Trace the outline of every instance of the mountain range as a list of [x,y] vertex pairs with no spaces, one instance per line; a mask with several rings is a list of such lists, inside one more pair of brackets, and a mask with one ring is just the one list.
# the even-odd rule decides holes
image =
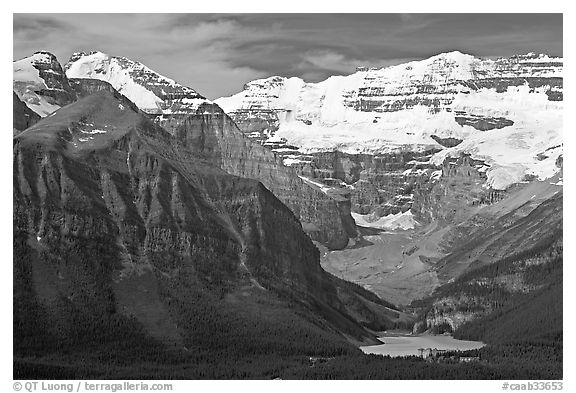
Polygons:
[[[536,282],[522,268],[485,273],[492,266],[506,266],[540,254],[538,265],[557,266],[562,247],[562,59],[533,54],[490,60],[455,52],[387,68],[359,67],[355,73],[309,84],[298,78],[272,77],[247,83],[242,92],[213,101],[136,61],[95,51],[74,53],[63,68],[54,55],[43,51],[14,62],[13,102],[14,300],[15,376],[27,377],[56,372],[61,376],[218,378],[300,376],[307,357],[352,362],[362,356],[354,345],[376,343],[376,332],[393,328],[436,330],[447,326],[462,337],[483,338],[474,321],[523,318],[527,311],[494,316],[495,308],[470,306],[470,294],[454,283],[477,282],[482,271],[494,286],[505,282],[508,293],[530,296],[558,279]],[[558,290],[542,295],[546,302],[558,302]],[[479,368],[475,377],[485,377],[489,366]],[[132,366],[158,359],[143,370]],[[516,307],[516,300],[505,300],[504,307]],[[518,375],[520,366],[502,376]],[[489,298],[480,294],[474,305]],[[379,369],[390,367],[374,359]],[[530,331],[531,341],[541,333]]]

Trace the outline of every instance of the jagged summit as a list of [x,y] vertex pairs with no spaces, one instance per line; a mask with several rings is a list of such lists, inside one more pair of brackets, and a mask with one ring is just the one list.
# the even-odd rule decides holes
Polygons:
[[99,51],[90,52],[77,52],[72,55],[69,61],[65,66],[66,73],[69,78],[83,78],[98,79],[108,82],[120,92],[129,98],[142,110],[147,113],[156,115],[182,113],[189,113],[197,109],[201,104],[210,102],[194,90],[160,74],[139,62],[123,57],[112,56]]
[[84,57],[92,55],[99,54],[105,55],[103,52],[99,51],[89,51],[91,52],[77,51],[79,52],[74,52],[70,57],[67,63],[65,64],[64,69],[67,70],[71,64],[75,62],[81,58]]

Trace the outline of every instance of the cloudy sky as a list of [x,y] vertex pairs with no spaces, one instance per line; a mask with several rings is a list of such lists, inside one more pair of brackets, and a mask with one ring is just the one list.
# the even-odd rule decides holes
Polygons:
[[299,76],[308,81],[320,81],[331,75],[353,73],[357,65],[384,66],[427,57],[445,51],[457,50],[483,57],[509,56],[514,54],[532,52],[562,56],[562,14],[13,14],[13,60],[25,57],[38,50],[52,51],[64,65],[73,52],[98,50],[140,61],[156,71],[194,89],[212,99],[240,91],[245,82],[270,75]]

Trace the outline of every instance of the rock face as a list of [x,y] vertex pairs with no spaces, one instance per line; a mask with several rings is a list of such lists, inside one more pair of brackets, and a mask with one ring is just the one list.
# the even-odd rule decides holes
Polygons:
[[361,214],[375,213],[382,216],[410,210],[414,196],[413,191],[415,185],[426,181],[436,172],[437,168],[429,163],[431,156],[438,150],[390,153],[373,155],[369,154],[349,154],[338,151],[311,153],[304,155],[297,155],[296,150],[289,150],[284,147],[278,147],[271,150],[284,159],[284,163],[289,165],[297,171],[299,175],[309,180],[323,184],[328,193],[341,195],[350,199],[352,211]]
[[242,92],[215,100],[248,137],[279,150],[278,140],[286,144],[284,153],[290,164],[306,163],[309,154],[336,150],[351,154],[371,154],[375,156],[392,152],[440,150],[432,159],[432,165],[441,166],[444,158],[469,154],[475,159],[482,160],[488,165],[486,186],[501,190],[522,180],[525,175],[534,175],[542,179],[553,176],[547,169],[556,167],[538,161],[535,156],[546,149],[561,143],[562,115],[563,59],[541,55],[529,54],[494,60],[482,59],[458,52],[448,52],[423,60],[380,69],[364,68],[349,76],[335,76],[318,83],[307,83],[298,78],[271,77],[247,83]]
[[[193,328],[175,305],[198,299],[244,296],[245,302],[261,290],[282,297],[312,320],[327,324],[332,331],[341,332],[361,340],[370,336],[357,321],[380,329],[391,321],[390,312],[323,271],[319,263],[319,253],[292,212],[258,181],[230,175],[211,163],[201,154],[152,122],[122,95],[104,89],[65,107],[27,129],[14,139],[14,258],[15,318],[18,334],[40,337],[38,328],[58,340],[74,340],[73,334],[84,334],[111,326],[131,326],[129,336],[141,330],[164,343],[179,346],[186,344]],[[362,314],[361,319],[354,319],[351,313]]]
[[462,140],[455,138],[441,138],[435,135],[431,135],[432,140],[433,139],[439,144],[447,148],[454,147],[462,143]]
[[97,92],[104,91],[108,91],[113,93],[117,92],[115,88],[110,84],[108,82],[96,79],[80,78],[72,78],[68,80],[69,84],[76,94],[78,98],[82,98]]
[[24,102],[30,109],[42,117],[46,116],[59,108],[72,102],[76,99],[74,92],[71,88],[64,72],[60,64],[54,55],[48,52],[40,51],[29,57],[13,62],[13,87],[14,91],[20,100]]
[[98,52],[88,54],[75,54],[65,67],[69,78],[90,79],[106,81],[136,103],[150,118],[176,136],[180,142],[230,174],[259,180],[288,206],[302,223],[304,228],[311,238],[324,244],[331,248],[343,248],[348,244],[349,238],[356,236],[354,223],[350,215],[350,202],[343,198],[331,198],[317,188],[309,185],[301,180],[293,170],[284,166],[281,160],[268,150],[246,139],[231,119],[215,104],[205,99],[194,91],[158,74],[139,63],[123,58],[109,56]]
[[437,220],[444,222],[451,222],[458,220],[457,213],[462,211],[464,206],[476,206],[493,203],[505,197],[506,193],[502,191],[488,189],[484,186],[486,182],[486,173],[487,167],[483,161],[473,159],[466,154],[456,158],[446,158],[435,176],[416,185],[414,192],[414,202],[412,206],[412,211],[421,222],[430,222]]
[[471,126],[476,129],[482,131],[488,131],[494,129],[498,129],[514,125],[514,121],[501,117],[496,118],[492,117],[488,117],[476,115],[471,115],[459,110],[458,116],[455,117],[455,121],[462,126],[467,125]]

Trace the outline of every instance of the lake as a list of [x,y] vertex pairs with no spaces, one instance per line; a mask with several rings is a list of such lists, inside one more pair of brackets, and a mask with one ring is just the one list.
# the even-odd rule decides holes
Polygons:
[[409,334],[390,333],[378,338],[384,343],[380,345],[365,346],[359,347],[365,354],[375,354],[388,355],[392,357],[408,356],[413,355],[419,356],[419,348],[427,348],[447,350],[465,350],[478,349],[486,345],[482,342],[472,341],[458,340],[449,335],[425,335],[413,336]]

